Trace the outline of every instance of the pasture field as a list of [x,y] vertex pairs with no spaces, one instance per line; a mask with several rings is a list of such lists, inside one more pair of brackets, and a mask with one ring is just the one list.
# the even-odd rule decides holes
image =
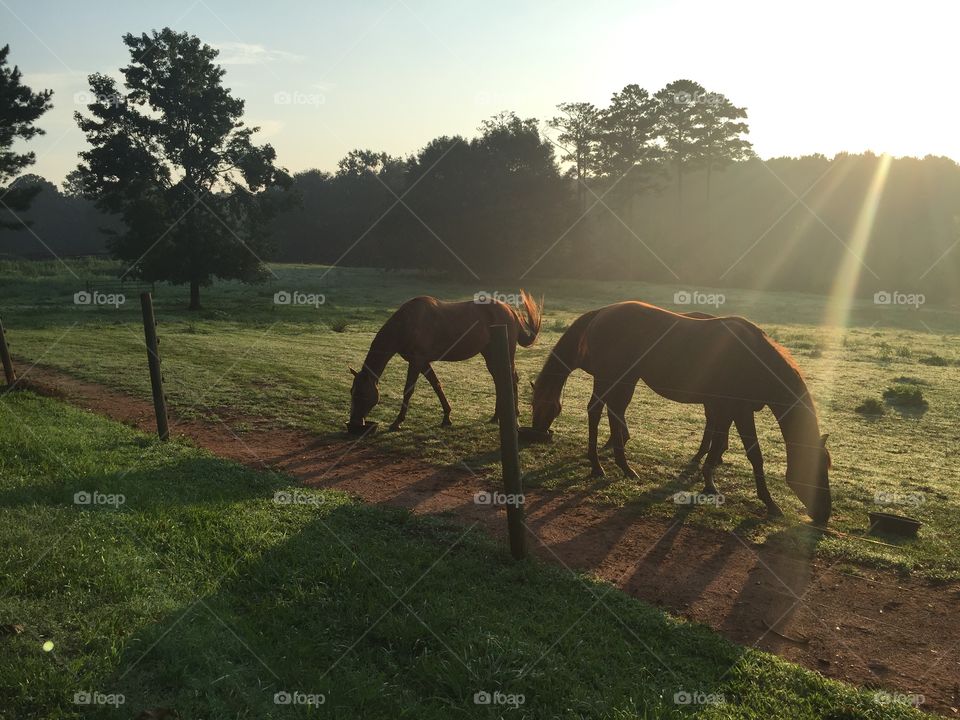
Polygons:
[[[532,717],[649,718],[698,716],[704,718],[910,718],[922,715],[904,704],[882,704],[872,692],[853,689],[763,653],[737,646],[702,627],[678,621],[595,580],[535,561],[512,562],[503,549],[472,528],[353,502],[340,492],[302,489],[280,474],[254,472],[176,440],[168,443],[51,399],[21,391],[0,395],[0,569],[0,695],[0,718],[132,718],[144,710],[176,710],[181,718],[363,717],[368,718]],[[501,693],[491,704],[476,704],[477,693]]]
[[[526,288],[546,300],[543,333],[536,346],[517,350],[521,387],[521,423],[529,423],[529,385],[559,334],[583,311],[624,299],[641,299],[673,309],[743,315],[756,322],[793,353],[808,379],[834,459],[832,533],[790,533],[791,542],[815,544],[821,556],[915,573],[934,579],[960,579],[960,468],[958,452],[960,405],[960,312],[956,308],[887,306],[856,300],[845,329],[824,326],[826,298],[795,294],[658,286],[634,282],[534,281]],[[446,299],[470,299],[477,291],[516,293],[518,288],[492,282],[463,283],[417,273],[280,265],[262,287],[219,282],[203,292],[204,311],[188,313],[186,288],[159,286],[156,304],[168,398],[179,415],[221,418],[241,431],[256,417],[340,439],[347,416],[351,366],[360,366],[375,330],[403,300],[422,293]],[[75,277],[57,263],[0,263],[0,308],[14,356],[23,363],[39,363],[146,398],[149,394],[138,299],[132,295],[120,307],[75,305],[73,295],[87,285],[106,287],[117,267],[104,261],[70,264]],[[607,480],[591,480],[586,459],[586,407],[591,379],[578,371],[567,384],[553,444],[522,449],[526,485],[590,492],[594,503],[639,504],[651,515],[672,516],[678,511],[671,494],[702,487],[683,470],[698,445],[703,427],[703,408],[670,403],[640,385],[627,415],[632,436],[627,452],[642,480],[625,480],[607,456]],[[493,385],[480,357],[468,362],[435,364],[453,408],[453,428],[440,429],[440,405],[422,379],[401,433],[381,433],[368,441],[387,451],[404,453],[494,476],[499,472],[496,427],[486,423],[493,411]],[[751,471],[735,433],[716,480],[726,502],[693,509],[687,521],[740,532],[760,541],[804,520],[799,502],[782,482],[785,456],[780,432],[768,410],[757,418],[771,492],[787,513],[783,520],[767,521],[755,493]],[[914,516],[925,522],[917,541],[867,537],[867,511],[885,509]],[[399,407],[405,364],[397,357],[380,383],[382,402],[370,418],[388,426]],[[675,304],[675,292],[687,290],[723,293],[725,302],[718,307]],[[301,306],[274,304],[275,292],[323,294],[323,304]],[[915,407],[897,400],[919,389],[923,403]],[[868,400],[883,414],[857,412]]]

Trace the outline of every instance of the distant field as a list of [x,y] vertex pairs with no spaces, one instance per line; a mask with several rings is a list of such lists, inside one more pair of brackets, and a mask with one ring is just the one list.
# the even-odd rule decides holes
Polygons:
[[[295,488],[285,476],[255,472],[179,442],[160,444],[150,436],[49,399],[17,391],[0,396],[0,606],[0,719],[131,719],[147,709],[173,709],[183,718],[264,720],[293,717],[362,718],[652,718],[766,718],[905,719],[922,717],[910,707],[834,682],[762,652],[733,645],[708,629],[679,621],[600,582],[534,560],[517,563],[477,529],[350,501],[343,493]],[[299,503],[275,503],[276,493],[298,493]]]
[[[960,578],[960,428],[960,312],[954,308],[884,307],[861,301],[853,306],[847,330],[821,327],[826,313],[825,298],[793,294],[722,290],[726,303],[698,310],[747,316],[793,351],[812,389],[833,456],[834,529],[847,535],[820,539],[818,551],[828,556],[915,572],[934,578]],[[348,413],[349,365],[359,366],[375,330],[403,300],[422,293],[449,299],[468,299],[480,290],[514,293],[518,288],[494,282],[464,284],[418,274],[284,265],[272,268],[278,278],[258,288],[221,282],[203,292],[204,311],[186,312],[186,289],[161,286],[156,299],[168,396],[177,413],[234,420],[256,415],[333,437],[340,434]],[[74,306],[73,293],[105,282],[112,265],[96,262],[75,268],[78,279],[56,264],[0,264],[0,309],[14,354],[24,362],[37,362],[144,397],[150,396],[137,297],[117,308]],[[703,424],[702,408],[666,402],[640,386],[627,418],[633,435],[627,450],[642,478],[639,483],[623,480],[610,459],[606,461],[609,479],[599,484],[590,479],[585,456],[588,377],[577,372],[567,386],[553,444],[523,449],[522,460],[528,485],[591,490],[596,502],[644,504],[650,514],[673,515],[676,509],[663,492],[700,486],[678,476],[699,442]],[[439,430],[440,411],[432,390],[421,382],[402,433],[379,435],[372,441],[385,449],[498,474],[496,428],[485,423],[493,409],[493,386],[481,359],[463,363],[439,363],[436,367],[454,409],[454,428]],[[767,522],[761,514],[749,466],[734,434],[717,482],[727,501],[721,508],[695,508],[689,520],[773,539],[781,528],[800,522],[800,504],[783,484],[784,450],[773,417],[766,411],[757,417],[772,494],[788,512],[783,522]],[[613,282],[535,281],[526,288],[546,298],[545,332],[535,348],[518,350],[522,421],[529,420],[529,385],[561,331],[583,311],[623,299],[642,299],[681,311],[692,307],[674,305],[674,292],[690,288]],[[868,511],[883,508],[919,517],[926,524],[916,542],[864,538]],[[390,365],[381,385],[383,402],[371,418],[388,424],[397,411],[405,367],[399,359]],[[282,290],[324,294],[325,302],[317,307],[275,306],[272,294]],[[891,404],[882,395],[892,387],[921,390],[926,409]],[[855,412],[871,398],[885,411],[880,417]]]

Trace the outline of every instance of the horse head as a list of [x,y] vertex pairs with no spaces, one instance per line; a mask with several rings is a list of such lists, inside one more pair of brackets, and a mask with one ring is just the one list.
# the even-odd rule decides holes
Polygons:
[[349,368],[354,377],[351,389],[350,425],[357,427],[362,427],[366,417],[379,402],[378,378],[365,366],[359,371]]
[[826,446],[827,435],[823,434],[815,445],[804,447],[805,452],[799,458],[796,452],[793,458],[788,458],[788,469],[786,481],[804,505],[809,516],[818,524],[826,524],[832,514],[832,501],[829,480],[829,471],[832,466],[831,456]]
[[554,393],[548,387],[542,372],[535,383],[531,383],[533,388],[532,403],[532,428],[535,433],[544,436],[551,434],[550,426],[562,412],[562,405],[559,392]]

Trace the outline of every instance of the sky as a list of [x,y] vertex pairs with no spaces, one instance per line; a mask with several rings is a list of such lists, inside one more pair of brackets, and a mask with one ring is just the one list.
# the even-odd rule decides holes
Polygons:
[[945,155],[960,161],[960,95],[954,86],[956,36],[960,5],[949,0],[914,0],[910,3],[806,0],[802,3],[746,0],[669,2],[637,0],[526,2],[522,0],[363,0],[332,2],[183,0],[139,1],[0,0],[0,43],[11,45],[10,57],[33,89],[53,88],[55,107],[38,122],[47,134],[29,143],[39,159],[31,170],[57,183],[76,165],[85,141],[72,116],[90,100],[86,77],[94,71],[114,75],[129,60],[121,35],[166,27],[189,32],[220,49],[228,87],[246,102],[247,123],[261,127],[258,139],[276,147],[280,164],[293,172],[313,168],[331,170],[350,149],[361,147],[406,156],[442,134],[473,135],[483,119],[504,109],[546,121],[563,101],[589,101],[601,106],[622,86],[635,82],[653,93],[674,79],[689,78],[747,108],[753,145],[761,157],[868,150],[895,155]]

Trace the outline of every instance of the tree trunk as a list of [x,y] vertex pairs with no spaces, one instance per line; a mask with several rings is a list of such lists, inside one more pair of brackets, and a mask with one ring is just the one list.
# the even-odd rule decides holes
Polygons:
[[190,299],[189,310],[200,310],[200,283],[197,279],[190,282]]

